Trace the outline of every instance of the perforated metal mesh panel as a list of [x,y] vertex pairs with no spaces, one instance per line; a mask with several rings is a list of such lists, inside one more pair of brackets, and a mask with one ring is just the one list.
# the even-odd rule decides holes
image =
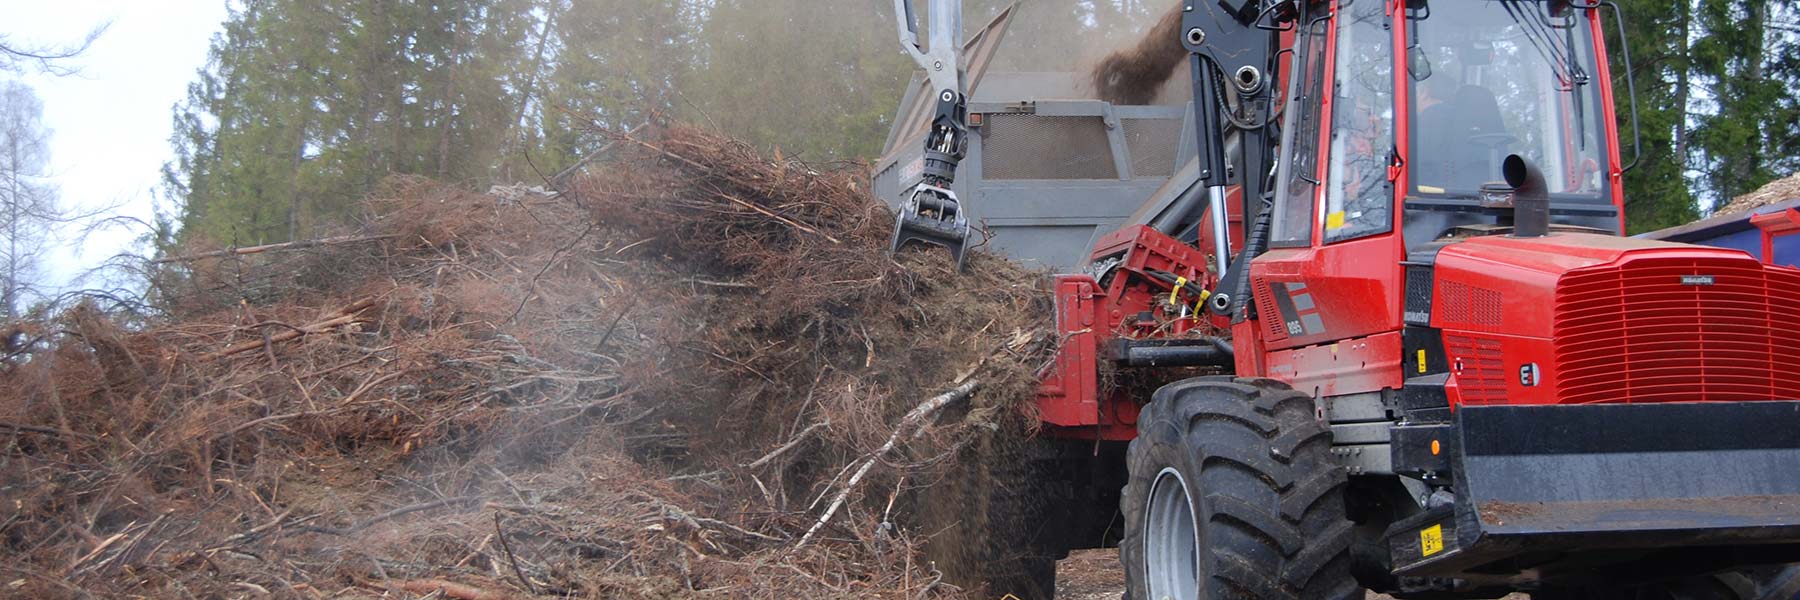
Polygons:
[[1162,119],[1124,119],[1124,131],[1131,159],[1133,177],[1168,177],[1174,174],[1182,123],[1178,120]]
[[1271,288],[1266,280],[1260,277],[1253,277],[1252,286],[1259,317],[1268,326],[1268,334],[1271,341],[1288,339],[1288,334],[1283,317],[1280,313]]
[[1445,333],[1444,340],[1446,351],[1458,361],[1457,381],[1460,388],[1463,402],[1469,404],[1488,404],[1503,403],[1507,396],[1506,377],[1503,348],[1498,338],[1480,334],[1461,334]]
[[1498,291],[1469,285],[1454,281],[1441,281],[1440,295],[1443,301],[1441,306],[1437,307],[1441,321],[1446,324],[1455,324],[1485,331],[1497,331],[1502,326],[1503,304],[1501,295]]
[[987,116],[981,161],[984,179],[993,180],[1046,179],[1116,179],[1118,175],[1104,123],[1100,117],[1046,117],[1022,114],[993,114]]
[[1403,316],[1408,324],[1429,325],[1432,310],[1433,280],[1434,273],[1432,267],[1421,265],[1408,265],[1405,269],[1405,301]]

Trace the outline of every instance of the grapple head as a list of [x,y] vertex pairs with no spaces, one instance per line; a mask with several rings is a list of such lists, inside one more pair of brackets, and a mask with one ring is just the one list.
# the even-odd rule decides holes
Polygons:
[[891,250],[897,252],[910,243],[919,243],[939,246],[949,250],[955,258],[958,270],[964,265],[970,229],[969,223],[952,191],[938,187],[921,184],[898,209]]

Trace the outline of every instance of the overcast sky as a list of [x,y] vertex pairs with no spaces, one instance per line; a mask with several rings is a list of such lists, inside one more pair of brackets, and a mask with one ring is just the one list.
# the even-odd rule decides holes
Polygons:
[[[75,42],[97,24],[111,21],[110,29],[84,54],[66,65],[81,69],[79,74],[62,77],[28,73],[24,78],[43,100],[45,125],[52,130],[51,147],[55,181],[65,206],[77,210],[119,204],[120,213],[148,220],[153,210],[152,188],[157,184],[160,166],[170,158],[171,107],[185,95],[186,87],[203,64],[211,36],[218,31],[226,15],[225,0],[0,0],[0,30],[14,43],[39,45]],[[45,269],[59,285],[126,247],[141,231],[111,230],[78,241],[67,231],[46,260]]]

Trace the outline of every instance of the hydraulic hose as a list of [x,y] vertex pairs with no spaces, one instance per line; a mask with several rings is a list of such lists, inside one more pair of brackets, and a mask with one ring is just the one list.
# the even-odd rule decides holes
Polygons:
[[1239,323],[1247,319],[1249,303],[1247,299],[1251,293],[1249,275],[1251,260],[1265,252],[1267,248],[1272,229],[1269,203],[1265,200],[1259,202],[1261,209],[1255,217],[1247,239],[1225,280],[1227,293],[1223,305],[1211,307],[1216,311],[1230,316],[1232,323]]

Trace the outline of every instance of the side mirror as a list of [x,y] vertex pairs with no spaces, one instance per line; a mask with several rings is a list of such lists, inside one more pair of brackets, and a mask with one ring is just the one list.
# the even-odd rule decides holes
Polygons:
[[1611,9],[1618,39],[1618,47],[1623,63],[1623,71],[1627,85],[1629,99],[1632,134],[1633,155],[1630,161],[1621,167],[1621,173],[1628,172],[1637,166],[1642,156],[1642,144],[1638,111],[1638,99],[1635,84],[1624,15],[1617,4],[1609,0],[1598,2],[1599,6]]

